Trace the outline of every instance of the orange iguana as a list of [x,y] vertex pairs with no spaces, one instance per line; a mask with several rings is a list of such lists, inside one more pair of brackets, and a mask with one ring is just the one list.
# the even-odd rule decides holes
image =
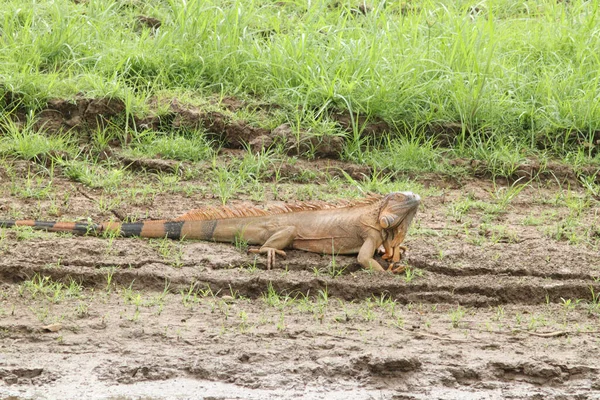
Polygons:
[[395,266],[406,248],[401,245],[420,203],[420,197],[410,192],[394,192],[385,196],[372,195],[364,199],[340,205],[312,202],[273,206],[265,210],[254,207],[215,207],[193,210],[174,220],[157,220],[128,223],[108,222],[97,224],[89,222],[51,222],[28,220],[0,220],[0,227],[26,226],[47,231],[97,235],[107,231],[128,237],[134,236],[151,238],[192,239],[232,242],[238,238],[252,245],[260,245],[259,249],[250,249],[252,253],[267,254],[267,269],[272,268],[276,254],[285,256],[283,249],[290,248],[325,254],[358,254],[358,262],[365,268],[383,272],[382,266],[372,257],[382,245],[384,250],[383,259],[390,262],[388,271],[399,272],[404,268]]

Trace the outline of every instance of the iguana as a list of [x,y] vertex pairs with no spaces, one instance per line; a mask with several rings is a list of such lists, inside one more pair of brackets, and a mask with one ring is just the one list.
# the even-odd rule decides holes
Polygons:
[[274,265],[276,255],[286,256],[283,249],[290,248],[325,254],[358,254],[358,263],[365,268],[380,271],[385,270],[373,257],[376,251],[382,247],[384,252],[382,258],[389,261],[388,271],[401,272],[404,268],[396,266],[406,248],[401,245],[420,204],[420,197],[410,192],[394,192],[385,196],[371,195],[364,199],[335,205],[317,202],[305,202],[279,205],[264,209],[253,207],[215,207],[193,210],[174,220],[156,220],[127,223],[107,222],[98,224],[90,222],[50,222],[30,220],[0,220],[0,227],[26,226],[49,231],[96,235],[108,232],[127,237],[133,237],[210,240],[220,242],[234,242],[236,238],[261,248],[248,250],[253,253],[267,254],[267,270]]

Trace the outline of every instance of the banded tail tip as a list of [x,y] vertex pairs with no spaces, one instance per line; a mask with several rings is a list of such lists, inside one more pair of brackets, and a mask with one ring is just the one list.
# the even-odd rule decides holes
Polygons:
[[94,234],[102,231],[102,226],[97,224],[86,222],[65,222],[49,221],[27,220],[4,220],[0,222],[0,227],[5,228],[10,228],[22,226],[27,226],[39,230],[44,230],[54,232],[68,232],[81,235],[88,234]]

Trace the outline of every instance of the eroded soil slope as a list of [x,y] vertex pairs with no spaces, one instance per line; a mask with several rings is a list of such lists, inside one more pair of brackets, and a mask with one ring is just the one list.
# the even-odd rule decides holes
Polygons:
[[[298,398],[381,398],[385,399],[474,398],[600,398],[600,373],[594,355],[599,352],[600,222],[596,200],[575,185],[533,181],[525,187],[464,178],[459,181],[430,176],[413,180],[425,200],[408,239],[407,270],[403,275],[376,274],[361,270],[353,257],[308,254],[291,250],[270,272],[264,269],[265,259],[246,254],[244,245],[117,238],[78,237],[25,230],[2,230],[0,238],[0,380],[0,395],[16,398],[153,398]],[[0,167],[2,218],[76,219],[169,218],[206,204],[215,205],[210,174],[197,174],[179,181],[177,173],[135,172],[117,188],[90,188],[56,171],[50,180],[37,164],[9,160]],[[317,178],[306,183],[284,178],[263,200],[331,197],[350,184],[318,180],[320,165],[296,163]],[[253,194],[237,196],[252,201]]]

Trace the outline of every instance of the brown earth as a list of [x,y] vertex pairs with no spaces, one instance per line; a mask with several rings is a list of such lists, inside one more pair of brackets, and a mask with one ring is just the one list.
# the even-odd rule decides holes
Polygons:
[[[389,123],[378,117],[371,117],[333,108],[326,111],[329,118],[336,123],[341,133],[337,135],[318,135],[299,128],[296,132],[289,124],[284,123],[272,129],[266,129],[242,119],[237,119],[235,112],[245,109],[261,115],[267,119],[272,116],[271,111],[281,108],[276,104],[257,102],[249,102],[233,97],[211,98],[207,105],[199,106],[184,103],[176,98],[168,99],[151,98],[148,104],[150,111],[145,115],[127,115],[125,102],[117,98],[91,98],[81,94],[72,99],[50,98],[40,110],[32,110],[25,107],[22,94],[12,92],[1,87],[0,106],[13,111],[10,116],[17,125],[25,125],[31,114],[36,114],[34,128],[49,134],[59,134],[66,131],[78,133],[83,144],[90,141],[89,133],[108,126],[144,130],[190,131],[200,129],[226,149],[240,149],[249,147],[255,152],[278,146],[288,155],[320,159],[339,160],[342,156],[345,143],[356,129],[362,138],[374,143],[382,143],[388,134],[393,130]],[[600,169],[595,165],[573,166],[558,162],[541,161],[534,158],[526,158],[514,168],[514,172],[503,171],[509,181],[539,178],[563,183],[578,180],[581,176],[600,184]],[[468,135],[470,130],[459,122],[431,123],[424,131],[425,135],[441,148],[452,147],[463,132]],[[494,168],[481,160],[452,158],[447,161],[449,166],[480,178],[492,178]],[[590,146],[581,136],[565,132],[558,132],[557,137],[565,137],[564,142],[578,146]],[[600,130],[593,133],[591,154],[596,154],[600,149]],[[140,16],[138,20],[139,24],[161,24],[157,19]],[[541,149],[552,147],[545,136],[535,143]],[[115,139],[112,145],[117,147],[124,144]],[[126,145],[132,137],[120,138]],[[385,174],[396,173],[386,169]]]
[[[464,179],[461,183],[430,175],[424,179],[427,194],[409,239],[406,275],[376,274],[361,270],[354,258],[289,251],[270,272],[264,269],[264,260],[226,244],[135,239],[81,237],[14,230],[0,230],[0,399],[68,399],[91,398],[128,399],[238,398],[451,399],[533,399],[600,398],[600,373],[596,360],[600,336],[600,307],[592,299],[600,290],[600,219],[596,202],[579,189],[537,182],[524,189],[501,213],[484,212],[484,204],[497,204],[503,191],[486,180]],[[159,191],[150,199],[132,199],[112,208],[100,207],[100,201],[109,201],[126,191],[93,190],[58,175],[52,181],[53,195],[39,200],[19,196],[13,187],[25,185],[36,164],[17,161],[0,166],[0,215],[51,219],[52,202],[57,202],[61,220],[88,218],[99,220],[126,215],[145,215],[149,218],[170,218],[216,200],[208,196],[187,196],[180,191]],[[141,161],[131,168],[139,186],[160,187],[155,175],[140,170],[171,172],[167,162],[156,165]],[[323,170],[323,164],[302,162],[292,167],[298,169]],[[280,187],[292,193],[303,185],[288,179]],[[182,184],[203,185],[209,177],[200,177]],[[466,200],[480,204],[460,213]],[[576,225],[565,225],[576,209]]]

